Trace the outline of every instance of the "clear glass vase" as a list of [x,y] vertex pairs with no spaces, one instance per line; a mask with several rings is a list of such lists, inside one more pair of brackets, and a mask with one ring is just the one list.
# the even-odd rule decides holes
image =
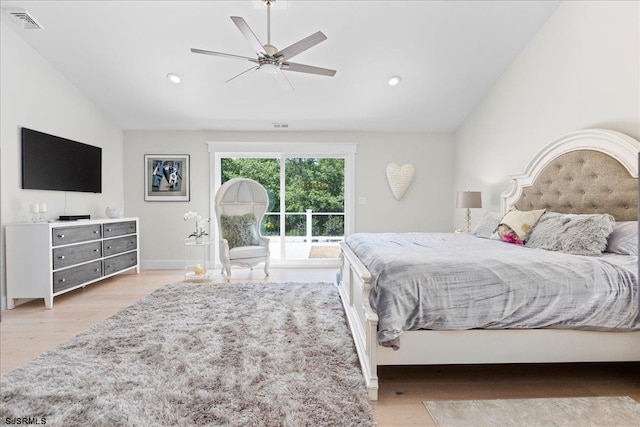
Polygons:
[[203,243],[205,233],[204,232],[203,228],[199,226],[196,227],[195,236],[195,242],[199,244],[202,243]]

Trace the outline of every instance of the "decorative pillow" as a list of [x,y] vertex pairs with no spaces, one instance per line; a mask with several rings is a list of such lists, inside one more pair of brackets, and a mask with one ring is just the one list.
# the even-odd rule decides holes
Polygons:
[[477,237],[484,238],[489,238],[496,230],[500,222],[504,215],[498,212],[487,212],[480,220],[477,225],[473,229],[471,234]]
[[532,247],[578,255],[599,256],[607,248],[607,239],[613,229],[615,221],[611,215],[605,214],[588,214],[582,215],[547,212],[542,217],[530,235],[526,243],[526,247]]
[[254,215],[250,213],[242,215],[236,216],[221,215],[220,222],[223,237],[228,241],[230,249],[243,246],[256,246],[259,244],[259,240],[257,230],[257,223]]
[[500,240],[510,243],[522,245],[527,239],[531,231],[537,223],[540,218],[545,211],[544,208],[540,210],[524,211],[512,210],[505,214],[497,228],[497,234]]
[[620,222],[615,224],[612,232],[609,236],[607,245],[606,252],[622,254],[623,255],[638,255],[638,221],[628,221],[626,222]]

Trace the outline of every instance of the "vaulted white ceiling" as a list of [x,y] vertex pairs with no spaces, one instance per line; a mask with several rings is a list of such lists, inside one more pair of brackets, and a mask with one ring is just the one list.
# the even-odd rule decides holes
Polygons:
[[[271,43],[281,49],[321,29],[329,39],[293,58],[294,62],[338,70],[334,78],[286,71],[295,91],[285,92],[268,74],[253,71],[225,84],[225,80],[249,68],[252,63],[190,53],[190,47],[247,56],[255,54],[229,17],[242,16],[262,42],[266,44],[267,24],[266,6],[254,1],[46,1],[1,1],[3,21],[126,130],[274,130],[273,123],[288,123],[288,131],[376,131],[447,132],[455,130],[555,10],[558,1],[319,1],[293,0],[276,2],[272,10]],[[4,9],[25,8],[45,30],[23,30],[9,19]],[[180,74],[182,82],[176,85],[166,79],[168,73]],[[391,87],[386,82],[393,75],[402,76],[401,84]]]

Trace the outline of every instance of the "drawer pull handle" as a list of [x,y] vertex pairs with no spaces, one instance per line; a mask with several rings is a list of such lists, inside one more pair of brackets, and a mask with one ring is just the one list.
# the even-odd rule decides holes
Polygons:
[[66,280],[67,279],[63,278],[58,281],[62,282],[65,282]]
[[64,260],[65,258],[65,256],[63,255],[58,257],[60,258],[58,259]]
[[99,234],[99,231],[98,230],[94,230],[93,233],[95,234]]
[[101,270],[98,268],[97,268],[93,271],[98,272]]
[[98,253],[99,251],[99,249],[94,249],[94,252]]
[[111,249],[112,247],[111,246],[107,246],[106,249]]
[[60,234],[59,233],[58,238],[62,239],[66,236],[64,234]]
[[113,230],[111,228],[107,228],[107,229],[105,230],[109,232]]

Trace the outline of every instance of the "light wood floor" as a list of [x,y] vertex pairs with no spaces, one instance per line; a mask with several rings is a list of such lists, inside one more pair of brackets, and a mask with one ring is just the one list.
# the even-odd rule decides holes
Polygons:
[[[379,400],[373,404],[376,417],[380,426],[434,426],[422,403],[424,400],[489,399],[596,396],[630,396],[640,403],[640,363],[612,364],[505,365],[489,366],[439,366],[381,367],[379,373],[381,386]],[[183,280],[183,272],[176,270],[144,270],[139,275],[126,273],[55,298],[53,310],[45,310],[43,300],[33,301],[2,313],[0,325],[0,369],[3,375],[131,304],[166,284]],[[334,281],[335,269],[273,269],[269,280],[274,282],[295,281]],[[262,269],[251,270],[233,270],[234,282],[264,281]],[[222,282],[223,278],[216,274],[213,280]]]

